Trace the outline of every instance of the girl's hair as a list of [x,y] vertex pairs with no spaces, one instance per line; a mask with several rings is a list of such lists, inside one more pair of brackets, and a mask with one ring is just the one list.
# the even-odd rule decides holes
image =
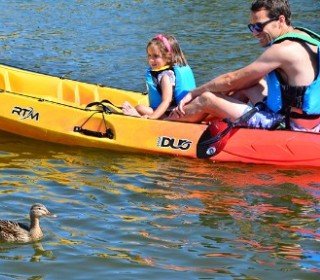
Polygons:
[[183,52],[182,51],[179,44],[177,40],[174,36],[170,35],[167,35],[167,37],[172,49],[172,53],[173,59],[174,64],[176,64],[180,66],[185,66],[188,64]]
[[286,21],[287,25],[291,25],[291,14],[290,5],[288,0],[254,0],[252,3],[251,7],[251,11],[254,12],[260,11],[260,10],[264,9],[268,11],[268,14],[269,18],[277,18],[281,15],[285,16]]
[[159,47],[160,51],[162,54],[167,60],[170,66],[178,65],[181,66],[185,66],[187,65],[187,61],[180,47],[178,42],[174,36],[170,35],[159,34],[149,41],[146,48],[147,50],[151,45],[155,45]]

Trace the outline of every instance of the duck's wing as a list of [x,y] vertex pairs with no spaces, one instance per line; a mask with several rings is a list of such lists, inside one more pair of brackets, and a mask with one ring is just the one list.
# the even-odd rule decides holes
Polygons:
[[26,224],[20,223],[18,221],[17,225],[18,223],[19,227],[27,231],[31,231],[30,230],[29,226],[25,225]]
[[0,223],[0,240],[3,241],[10,241],[8,242],[15,241],[20,241],[20,240],[25,238],[28,234],[29,228],[27,225],[21,223],[10,221],[5,221],[1,220]]

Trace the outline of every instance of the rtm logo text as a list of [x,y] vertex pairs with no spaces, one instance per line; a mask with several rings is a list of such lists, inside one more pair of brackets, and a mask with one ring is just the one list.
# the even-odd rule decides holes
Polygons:
[[160,147],[164,147],[165,148],[169,147],[173,149],[188,150],[190,147],[192,143],[190,140],[182,139],[178,139],[162,136],[158,138],[158,143],[156,144]]
[[39,113],[35,112],[33,108],[31,107],[27,108],[23,108],[16,106],[12,109],[12,114],[15,114],[21,117],[21,119],[30,119],[38,121],[39,119]]

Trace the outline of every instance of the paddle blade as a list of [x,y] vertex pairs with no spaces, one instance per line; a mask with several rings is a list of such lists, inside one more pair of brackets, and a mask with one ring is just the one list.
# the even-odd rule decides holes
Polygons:
[[232,126],[226,122],[217,120],[208,125],[208,128],[204,132],[200,138],[197,145],[197,158],[209,158],[218,154],[225,146],[228,140]]

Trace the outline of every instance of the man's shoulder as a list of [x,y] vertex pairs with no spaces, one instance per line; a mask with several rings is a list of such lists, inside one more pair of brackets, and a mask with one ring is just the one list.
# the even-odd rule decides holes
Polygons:
[[285,41],[294,42],[304,43],[316,46],[320,46],[320,35],[308,29],[302,28],[298,27],[300,28],[296,28],[289,32],[280,36],[274,40],[274,44],[278,44]]
[[280,43],[271,45],[271,46],[266,49],[259,58],[258,61],[264,63],[282,65],[280,64],[291,62],[296,59],[296,57],[302,54],[302,52],[306,52],[306,50],[297,42],[287,40]]
[[288,52],[295,51],[300,52],[303,47],[300,41],[292,40],[284,40],[276,44],[271,45],[269,49],[270,52]]
[[[305,40],[299,37],[297,38],[293,37],[291,40],[290,38],[281,41],[276,44],[273,44],[270,48],[272,52],[279,53],[282,55],[287,56],[293,55],[294,56],[304,55],[309,56],[310,54],[310,49],[312,52],[316,52],[320,45],[317,41],[312,38],[307,34],[303,34],[304,38],[306,38],[310,37],[310,41],[308,41],[308,39]],[[306,45],[308,45],[307,49]]]

